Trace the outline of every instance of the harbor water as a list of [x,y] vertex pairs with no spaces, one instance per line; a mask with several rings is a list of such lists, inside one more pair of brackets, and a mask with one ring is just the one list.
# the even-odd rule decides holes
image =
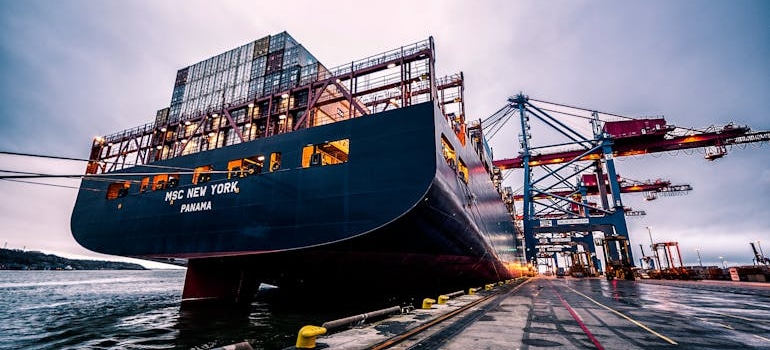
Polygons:
[[308,322],[321,322],[326,316],[290,311],[255,301],[248,310],[233,310],[213,309],[179,310],[185,270],[175,270],[119,271],[0,271],[0,349],[208,349],[248,340],[255,349],[279,349],[294,344],[297,330]]

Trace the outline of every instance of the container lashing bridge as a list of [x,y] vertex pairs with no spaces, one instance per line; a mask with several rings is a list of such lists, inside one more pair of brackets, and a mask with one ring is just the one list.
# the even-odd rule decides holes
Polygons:
[[[519,155],[513,158],[494,160],[493,165],[502,170],[523,169],[523,185],[521,193],[513,196],[514,200],[523,202],[521,214],[514,214],[522,222],[526,258],[530,263],[549,266],[558,253],[571,250],[578,245],[588,247],[595,259],[596,245],[604,246],[605,262],[604,272],[608,279],[617,278],[632,279],[633,259],[628,240],[628,230],[625,218],[629,210],[623,204],[621,193],[642,192],[647,200],[684,193],[692,189],[689,185],[675,185],[663,180],[641,182],[624,179],[617,175],[614,159],[619,157],[689,149],[704,149],[704,158],[711,161],[723,157],[732,145],[770,141],[770,131],[752,132],[749,127],[731,124],[699,130],[668,125],[663,117],[637,119],[560,104],[532,99],[522,93],[509,98],[505,106],[480,123],[487,138],[493,138],[512,117],[519,120]],[[589,132],[580,129],[574,120],[582,120],[591,127]],[[598,195],[599,203],[588,202],[589,195]],[[593,232],[603,232],[602,238],[594,242]],[[533,136],[540,137],[539,144],[533,143]],[[603,179],[604,187],[597,179]]]

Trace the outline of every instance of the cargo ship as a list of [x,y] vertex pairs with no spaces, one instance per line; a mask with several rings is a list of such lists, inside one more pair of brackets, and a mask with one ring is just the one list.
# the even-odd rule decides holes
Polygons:
[[232,302],[248,302],[261,282],[298,295],[335,294],[340,289],[397,296],[425,290],[442,292],[511,278],[520,274],[521,244],[514,224],[511,191],[501,185],[500,171],[492,165],[492,155],[479,123],[465,123],[463,73],[436,78],[433,38],[328,69],[286,32],[268,36],[177,71],[170,106],[157,112],[154,122],[113,134],[94,138],[89,161],[71,217],[72,234],[83,247],[100,253],[162,261],[184,261],[187,267],[182,303],[214,300]]

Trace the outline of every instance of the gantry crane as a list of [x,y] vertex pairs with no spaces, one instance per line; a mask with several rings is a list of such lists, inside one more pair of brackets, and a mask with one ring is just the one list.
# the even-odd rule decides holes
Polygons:
[[[753,132],[747,127],[730,124],[723,127],[713,127],[703,130],[680,128],[667,124],[663,117],[636,119],[532,99],[522,93],[508,99],[507,104],[479,124],[487,138],[493,137],[511,117],[518,116],[521,133],[519,137],[520,152],[518,157],[492,161],[498,169],[522,169],[524,180],[522,193],[519,197],[523,202],[521,218],[527,260],[538,265],[542,259],[551,259],[561,249],[571,249],[570,241],[594,244],[592,232],[603,231],[603,238],[597,243],[605,246],[605,272],[608,278],[632,278],[633,259],[628,243],[628,231],[625,219],[625,211],[620,194],[624,192],[615,169],[614,159],[618,157],[697,148],[705,148],[705,158],[711,161],[726,155],[728,145],[770,141],[770,131]],[[596,186],[601,204],[587,202],[588,186],[580,186],[579,178],[592,175],[596,179],[606,179],[606,186]],[[580,132],[567,124],[580,117],[590,122],[590,133]],[[534,144],[532,127],[534,122],[549,132],[537,135],[550,137],[539,145]],[[656,191],[647,191],[646,199],[655,199],[660,194],[678,192],[665,190],[661,187]],[[543,249],[543,244],[550,244],[557,248]],[[614,120],[604,120],[611,116]]]

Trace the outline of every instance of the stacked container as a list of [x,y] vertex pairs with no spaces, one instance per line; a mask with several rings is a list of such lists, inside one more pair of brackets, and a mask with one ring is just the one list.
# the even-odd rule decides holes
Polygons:
[[268,36],[179,70],[176,77],[167,120],[172,123],[184,119],[193,118],[203,113],[218,111],[229,106],[245,103],[265,95],[285,91],[317,80],[319,71],[327,71],[304,47],[299,45],[286,31],[272,36]]

